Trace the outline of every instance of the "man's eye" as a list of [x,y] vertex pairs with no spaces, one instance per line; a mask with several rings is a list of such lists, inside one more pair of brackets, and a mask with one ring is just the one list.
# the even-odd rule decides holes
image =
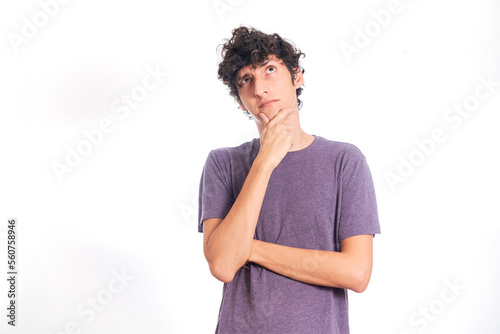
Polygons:
[[249,78],[245,78],[240,81],[240,85],[242,85],[248,82],[249,80]]
[[267,72],[270,73],[274,72],[276,69],[275,67],[271,66],[267,68]]

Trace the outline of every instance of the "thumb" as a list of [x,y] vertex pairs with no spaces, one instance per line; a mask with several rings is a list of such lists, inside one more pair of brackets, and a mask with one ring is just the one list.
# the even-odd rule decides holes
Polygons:
[[259,115],[264,122],[264,123],[266,126],[269,122],[269,118],[263,113],[259,113]]

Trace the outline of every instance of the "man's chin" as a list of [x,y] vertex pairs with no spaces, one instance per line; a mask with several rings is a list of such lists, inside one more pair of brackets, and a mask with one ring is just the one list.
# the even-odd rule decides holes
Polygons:
[[269,120],[272,120],[276,115],[279,111],[279,109],[269,108],[266,110],[261,112],[263,113],[267,116]]

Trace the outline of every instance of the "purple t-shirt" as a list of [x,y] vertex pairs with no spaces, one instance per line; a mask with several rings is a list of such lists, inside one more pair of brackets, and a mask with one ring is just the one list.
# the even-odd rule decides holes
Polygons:
[[[348,143],[332,141],[316,135],[313,143],[301,150],[288,152],[279,165],[272,172],[259,216],[254,238],[263,241],[299,248],[340,251],[340,241],[355,235],[380,233],[375,193],[372,178],[365,157],[357,147]],[[273,272],[255,263],[247,263],[248,269],[243,267],[238,270],[230,283],[224,283],[216,334],[266,333],[281,334],[328,333],[349,334],[347,290],[304,283]],[[202,221],[208,218],[224,218],[236,200],[260,147],[259,137],[237,147],[216,149],[209,153],[201,178],[200,187],[198,232],[203,232]],[[303,263],[307,266],[314,263]]]

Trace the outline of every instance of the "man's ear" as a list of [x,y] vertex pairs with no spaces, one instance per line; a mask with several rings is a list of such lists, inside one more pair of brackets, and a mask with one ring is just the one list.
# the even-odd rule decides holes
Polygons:
[[294,86],[296,89],[301,87],[304,83],[304,79],[302,71],[300,68],[294,68],[293,70],[298,72],[294,72]]

